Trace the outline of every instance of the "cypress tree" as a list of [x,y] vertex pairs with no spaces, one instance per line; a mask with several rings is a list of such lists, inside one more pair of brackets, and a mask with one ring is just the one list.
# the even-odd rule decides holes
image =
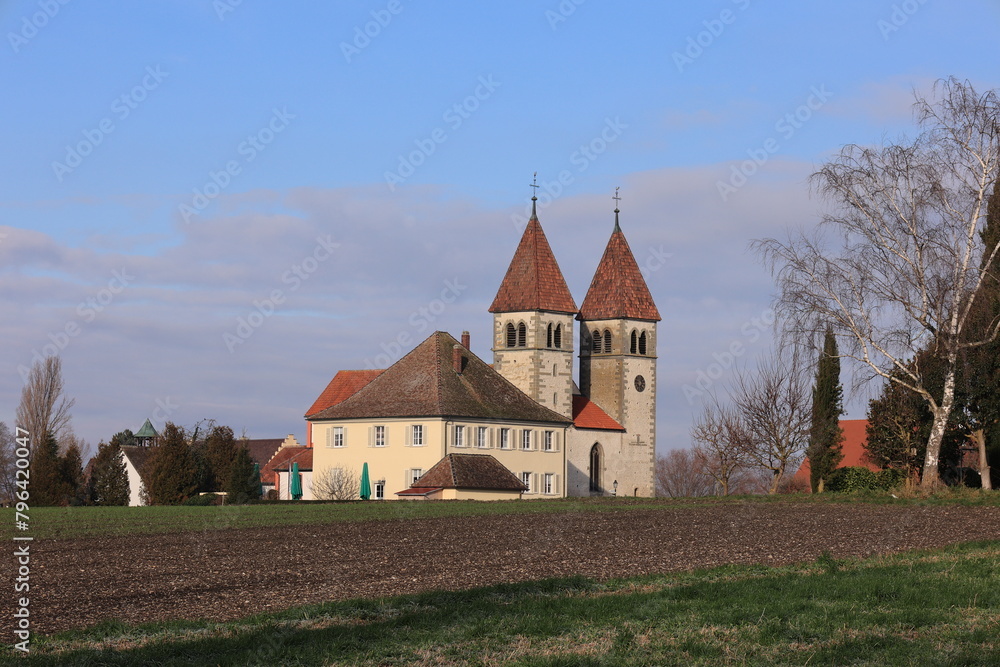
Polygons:
[[73,489],[66,480],[64,474],[64,464],[58,453],[58,444],[54,435],[49,432],[43,439],[34,446],[34,450],[32,454],[29,487],[31,504],[35,506],[52,506],[66,504],[73,495]]
[[101,442],[98,447],[98,452],[94,459],[89,485],[89,501],[96,505],[128,505],[130,497],[130,488],[124,459],[120,447],[113,438],[112,443],[106,444]]
[[61,504],[80,505],[85,504],[87,493],[80,447],[74,439],[60,459],[60,469],[61,475],[67,495]]
[[208,464],[210,473],[210,488],[206,490],[217,491],[226,490],[230,477],[230,469],[237,456],[239,447],[234,436],[232,429],[227,426],[213,426],[205,439],[204,448],[204,454]]
[[246,447],[238,447],[235,455],[229,466],[229,475],[225,489],[231,502],[235,504],[240,504],[259,499],[260,488],[258,475],[256,473],[254,463]]
[[842,460],[841,445],[843,438],[842,431],[839,425],[839,418],[843,414],[842,399],[842,387],[840,383],[840,362],[836,339],[829,327],[824,338],[824,347],[819,357],[816,378],[812,398],[812,417],[807,454],[810,466],[810,484],[813,492],[822,492],[824,481]]
[[146,464],[147,477],[145,491],[148,504],[155,505],[179,504],[195,493],[197,488],[195,464],[183,430],[172,423],[167,423],[160,438],[160,443],[155,447]]

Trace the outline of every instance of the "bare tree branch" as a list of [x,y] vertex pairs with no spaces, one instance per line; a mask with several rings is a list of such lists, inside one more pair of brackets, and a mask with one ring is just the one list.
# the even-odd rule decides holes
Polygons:
[[[813,185],[832,205],[816,233],[791,235],[787,241],[764,239],[752,244],[773,270],[779,290],[778,308],[791,336],[800,340],[813,339],[829,324],[833,326],[841,353],[869,372],[855,374],[854,389],[877,376],[915,392],[926,401],[935,417],[925,457],[923,484],[932,487],[939,479],[937,469],[944,430],[954,404],[956,364],[960,350],[984,345],[1000,336],[1000,317],[981,335],[971,336],[970,315],[985,278],[998,272],[999,246],[984,248],[979,232],[985,224],[987,204],[1000,167],[1000,100],[995,90],[979,95],[969,83],[952,78],[938,82],[931,98],[916,96],[915,111],[923,132],[911,142],[872,147],[850,145],[813,175]],[[918,353],[926,349],[945,363],[944,391],[934,396],[918,362]]]

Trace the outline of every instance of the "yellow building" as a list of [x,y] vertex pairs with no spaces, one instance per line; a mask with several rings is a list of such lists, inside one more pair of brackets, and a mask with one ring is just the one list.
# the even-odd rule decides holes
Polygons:
[[[461,342],[444,332],[435,332],[387,370],[338,372],[307,413],[308,445],[314,448],[314,480],[334,472],[358,479],[365,463],[368,467],[373,499],[395,499],[451,454],[490,455],[524,484],[523,498],[595,495],[654,495],[656,364],[656,325],[660,317],[618,222],[619,211],[615,208],[615,227],[580,310],[575,304],[534,210],[490,309],[494,319],[493,366],[471,353],[467,332]],[[574,321],[580,321],[580,387],[573,382]],[[460,497],[457,491],[441,491],[432,497]],[[488,489],[476,489],[476,497],[492,498]],[[493,465],[479,459],[462,465]],[[511,489],[503,488],[497,497],[510,497]],[[425,480],[419,488],[438,488]]]

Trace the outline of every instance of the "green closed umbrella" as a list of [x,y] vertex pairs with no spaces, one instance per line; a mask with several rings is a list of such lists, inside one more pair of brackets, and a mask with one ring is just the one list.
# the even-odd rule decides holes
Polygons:
[[254,467],[254,472],[253,474],[256,481],[258,498],[263,498],[263,487],[261,479],[260,468],[259,464],[255,462]]
[[367,501],[371,495],[371,488],[367,461],[363,465],[360,486],[360,498]]
[[298,463],[293,463],[290,475],[290,494],[293,500],[301,500],[303,493],[302,488],[301,477],[299,471]]

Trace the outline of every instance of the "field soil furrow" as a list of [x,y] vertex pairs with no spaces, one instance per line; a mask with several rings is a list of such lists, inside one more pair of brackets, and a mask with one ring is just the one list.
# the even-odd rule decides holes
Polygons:
[[[50,633],[114,618],[131,623],[182,618],[223,620],[329,600],[392,595],[438,589],[461,589],[499,583],[578,574],[601,579],[711,567],[730,563],[775,565],[814,560],[826,550],[835,558],[860,557],[981,539],[1000,539],[1000,508],[987,507],[850,504],[811,504],[746,502],[614,512],[573,512],[561,514],[521,514],[340,523],[118,537],[40,540],[32,544],[31,615],[35,632]],[[3,586],[11,592],[14,579],[8,569]]]

